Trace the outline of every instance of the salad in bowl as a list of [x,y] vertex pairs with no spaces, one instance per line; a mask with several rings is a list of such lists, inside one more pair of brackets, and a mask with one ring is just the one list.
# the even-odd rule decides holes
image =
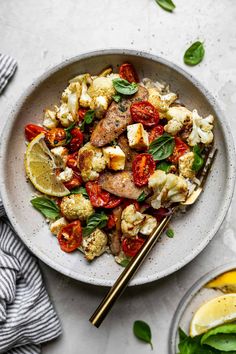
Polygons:
[[52,234],[56,235],[60,248],[65,252],[82,251],[87,260],[91,261],[105,252],[111,253],[119,264],[125,266],[138,251],[146,239],[150,235],[165,216],[172,212],[171,205],[178,203],[183,203],[192,192],[198,183],[198,173],[201,169],[213,142],[213,132],[214,116],[203,117],[196,109],[190,110],[181,103],[181,98],[165,83],[145,78],[140,81],[134,67],[129,63],[124,63],[119,68],[119,72],[114,72],[112,68],[106,68],[100,74],[82,73],[71,79],[62,94],[60,104],[51,109],[45,108],[41,124],[36,125],[30,123],[25,126],[25,135],[27,142],[25,157],[25,166],[27,177],[35,187],[35,194],[30,203],[45,216]]

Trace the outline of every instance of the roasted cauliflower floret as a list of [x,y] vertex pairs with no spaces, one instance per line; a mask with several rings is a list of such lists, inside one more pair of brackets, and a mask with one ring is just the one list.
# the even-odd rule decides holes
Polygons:
[[68,224],[67,220],[63,217],[59,219],[52,223],[51,223],[50,227],[50,231],[54,234],[57,235],[61,229],[63,227],[67,225]]
[[172,135],[176,135],[186,124],[191,124],[192,118],[192,112],[190,111],[186,108],[181,106],[176,106],[178,107],[170,107],[166,113],[166,117],[168,121],[167,125],[164,126],[164,130],[168,133]]
[[212,132],[213,128],[214,116],[210,115],[205,118],[203,118],[198,114],[197,110],[193,110],[192,115],[192,121],[193,125],[192,126],[192,130],[187,140],[188,140],[189,145],[192,146],[199,144],[197,143],[202,143],[206,145],[212,143],[214,137]]
[[63,182],[67,182],[71,180],[73,177],[74,172],[73,171],[71,168],[67,167],[66,167],[64,171],[60,172],[59,176],[58,174],[58,179]]
[[67,159],[68,153],[68,149],[62,146],[59,146],[52,149],[51,148],[51,153],[54,155],[57,167],[61,168],[65,168],[66,166]]
[[149,188],[153,189],[154,194],[150,199],[151,205],[154,209],[158,209],[162,206],[167,206],[173,203],[185,201],[188,193],[188,186],[186,181],[183,177],[179,176],[169,173],[166,174],[163,170],[156,170],[150,177],[148,183]]
[[112,79],[108,76],[104,77],[98,77],[93,80],[91,85],[88,90],[88,93],[92,100],[90,104],[90,108],[94,110],[95,110],[95,114],[97,118],[102,118],[110,103],[112,99],[112,97],[115,93],[115,90],[113,86]]
[[60,107],[57,107],[57,109],[56,114],[61,123],[64,127],[67,127],[77,120],[77,114],[79,106],[79,100],[81,92],[81,86],[79,82],[74,82],[69,84],[69,85],[64,91],[62,95]]
[[51,110],[47,109],[44,114],[44,118],[43,125],[45,128],[50,129],[56,128],[59,123],[59,122],[56,116],[57,116],[56,112]]
[[149,88],[148,91],[149,95],[148,100],[158,111],[160,116],[160,118],[164,118],[167,111],[172,103],[177,99],[177,95],[174,93],[169,93],[162,95],[157,88]]
[[157,225],[157,221],[155,217],[152,216],[147,214],[142,214],[146,217],[145,218],[139,231],[142,234],[148,236],[153,232]]
[[122,232],[125,236],[132,237],[138,235],[139,232],[142,226],[142,224],[145,218],[145,216],[136,210],[134,205],[132,204],[131,204],[123,210],[122,215],[121,228]]
[[96,257],[100,256],[106,249],[108,238],[107,240],[107,235],[101,230],[97,228],[88,237],[84,238],[83,239],[82,243],[82,247],[84,251],[85,257],[87,260],[91,261]]
[[87,199],[81,194],[73,194],[63,198],[60,206],[62,214],[69,220],[74,220],[78,219],[82,221],[86,220],[89,216],[91,216],[94,212],[92,205],[89,199]]
[[183,177],[192,179],[195,175],[195,171],[192,170],[192,166],[194,161],[194,153],[192,152],[187,152],[179,158],[178,165],[179,163],[179,172]]
[[106,160],[104,156],[103,157],[102,149],[97,147],[94,147],[91,143],[87,143],[79,150],[78,159],[78,166],[81,172],[82,177],[85,182],[97,179],[99,176],[99,172],[103,171],[105,169],[106,165]]

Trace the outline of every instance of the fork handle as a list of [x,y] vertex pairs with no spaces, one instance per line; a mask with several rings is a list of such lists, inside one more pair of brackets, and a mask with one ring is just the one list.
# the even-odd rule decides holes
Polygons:
[[98,328],[101,324],[109,312],[116,301],[120,296],[143,262],[155,244],[172,217],[172,214],[165,217],[156,229],[152,234],[145,242],[139,251],[132,259],[120,275],[112,287],[102,301],[91,317],[90,321],[94,326]]

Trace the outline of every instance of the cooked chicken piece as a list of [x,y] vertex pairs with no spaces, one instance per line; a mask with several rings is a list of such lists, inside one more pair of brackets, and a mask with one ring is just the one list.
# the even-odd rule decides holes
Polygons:
[[93,132],[91,136],[91,140],[90,141],[94,146],[101,147],[110,143],[125,131],[127,127],[132,121],[130,113],[130,105],[134,102],[142,100],[146,100],[148,97],[148,92],[146,88],[139,86],[138,92],[130,98],[122,98],[119,103],[113,102],[108,109],[105,117],[98,123]]
[[118,255],[121,249],[121,220],[122,208],[121,206],[117,206],[117,207],[113,209],[113,215],[115,216],[116,220],[116,222],[115,229],[111,231],[110,236],[109,234],[110,238],[109,242],[110,244],[110,249],[113,255]]
[[130,148],[127,137],[123,134],[119,136],[118,140],[118,144],[122,150],[125,154],[126,158],[125,166],[125,170],[131,171],[132,169],[132,163],[135,157],[138,153]]
[[101,173],[99,179],[99,183],[103,189],[117,196],[132,199],[137,199],[143,191],[148,192],[148,187],[140,188],[134,185],[132,172],[128,171],[120,171],[122,172],[113,173],[109,172]]

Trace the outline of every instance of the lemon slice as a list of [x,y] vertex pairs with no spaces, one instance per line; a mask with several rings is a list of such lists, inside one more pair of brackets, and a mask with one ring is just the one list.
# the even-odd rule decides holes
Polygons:
[[206,332],[210,329],[219,325],[236,320],[236,294],[226,294],[212,299],[203,305],[198,309],[194,315],[190,325],[190,336],[193,337],[201,334]]
[[69,194],[69,191],[64,185],[57,177],[55,171],[57,167],[53,156],[47,146],[44,140],[45,134],[41,133],[32,140],[29,144],[26,151],[25,158],[25,167],[27,175],[34,186],[37,190],[47,195],[61,197]]
[[215,288],[220,290],[225,293],[236,293],[236,270],[232,270],[232,271],[227,272],[219,276],[208,283],[207,283],[205,287],[210,288]]

